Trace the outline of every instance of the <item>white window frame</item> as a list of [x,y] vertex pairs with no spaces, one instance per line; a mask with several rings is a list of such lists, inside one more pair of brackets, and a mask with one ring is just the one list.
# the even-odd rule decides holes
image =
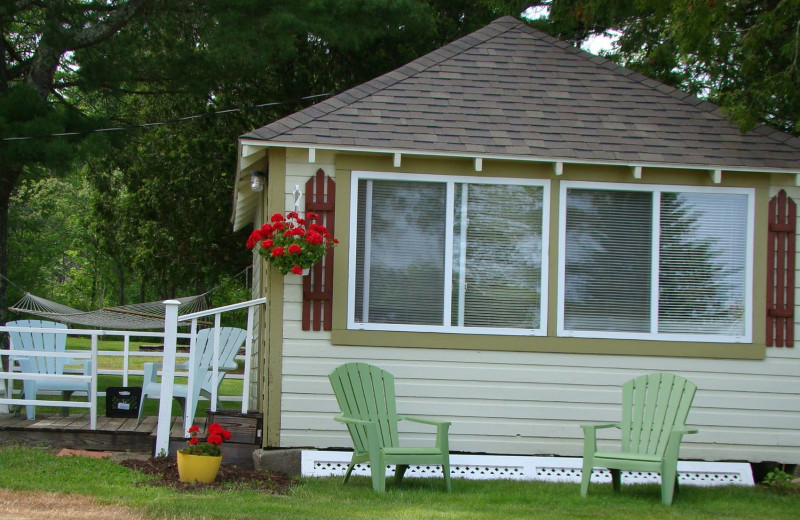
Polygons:
[[[719,343],[752,343],[753,313],[753,269],[755,213],[755,189],[749,188],[684,186],[680,185],[649,185],[618,183],[606,183],[575,181],[562,181],[560,187],[559,207],[558,272],[557,336],[562,337],[649,340]],[[659,259],[660,225],[660,194],[666,192],[735,194],[748,196],[747,211],[744,306],[744,335],[720,335],[652,332],[657,330],[658,316]],[[617,191],[642,191],[654,194],[653,209],[653,233],[651,247],[651,333],[644,333],[604,331],[564,330],[566,247],[567,190],[572,188]]]
[[[416,174],[389,172],[352,171],[350,183],[349,260],[347,328],[351,330],[359,330],[405,332],[425,332],[471,334],[483,334],[521,336],[547,336],[547,330],[550,210],[550,181],[538,179],[495,178],[428,174]],[[452,291],[457,290],[463,294],[462,287],[454,288],[452,272],[453,254],[453,215],[456,184],[516,185],[541,187],[543,191],[542,226],[542,245],[540,308],[540,327],[528,329],[515,328],[471,327],[452,325],[383,324],[360,322],[355,321],[356,275],[356,254],[358,186],[361,180],[390,180],[412,182],[433,182],[446,184],[447,195],[446,208],[446,226],[444,300],[444,316],[446,321],[451,317]],[[365,296],[369,290],[365,280]]]

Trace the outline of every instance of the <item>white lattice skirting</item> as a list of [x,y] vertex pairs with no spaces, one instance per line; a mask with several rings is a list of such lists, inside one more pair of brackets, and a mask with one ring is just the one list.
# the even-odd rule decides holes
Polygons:
[[[500,479],[579,483],[581,478],[582,458],[475,455],[451,455],[451,477],[479,480]],[[755,485],[749,463],[698,462],[678,461],[679,484],[703,486],[741,485],[750,486]],[[302,455],[302,475],[315,477],[344,476],[352,453],[341,451],[323,451],[303,450]],[[657,473],[643,472],[622,472],[622,484],[660,483],[660,477]],[[407,477],[441,477],[441,466],[409,466],[406,473]],[[610,471],[594,469],[591,482],[602,483],[611,483]],[[369,476],[369,463],[356,465],[352,475]],[[394,476],[394,466],[387,466],[387,476]]]

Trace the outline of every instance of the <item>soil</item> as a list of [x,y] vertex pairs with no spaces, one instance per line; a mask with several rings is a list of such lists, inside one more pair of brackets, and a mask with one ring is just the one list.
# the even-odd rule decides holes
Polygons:
[[152,457],[147,459],[131,458],[119,461],[120,465],[142,472],[155,478],[139,485],[170,487],[182,491],[193,491],[205,489],[250,489],[259,491],[269,494],[286,494],[298,481],[294,478],[278,473],[247,469],[231,465],[222,465],[214,482],[208,484],[202,483],[187,483],[181,482],[178,475],[176,457]]

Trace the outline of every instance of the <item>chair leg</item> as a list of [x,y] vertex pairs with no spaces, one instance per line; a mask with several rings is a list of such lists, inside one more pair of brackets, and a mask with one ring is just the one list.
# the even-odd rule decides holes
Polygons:
[[139,405],[138,415],[137,422],[137,426],[141,424],[143,416],[143,411],[146,399],[147,399],[147,394],[144,392],[142,392]]
[[397,485],[400,485],[402,481],[403,477],[405,473],[408,468],[408,465],[403,464],[399,464],[396,466],[395,477],[395,481]]
[[349,465],[348,466],[344,479],[343,484],[346,484],[350,477],[355,465],[355,463],[351,461]]
[[385,492],[386,468],[385,457],[382,450],[378,450],[378,453],[372,453],[370,457],[371,474],[374,491],[381,493]]
[[451,483],[450,468],[449,457],[446,457],[442,464],[442,470],[446,488],[447,493],[452,491]]
[[[36,399],[36,386],[35,382],[31,381],[23,381],[23,395],[25,399]],[[36,405],[26,405],[26,414],[27,420],[35,420],[36,409]]]
[[662,478],[661,492],[662,498],[662,504],[669,506],[672,504],[676,488],[677,488],[677,467],[670,464],[665,465],[665,466],[661,476]]
[[580,494],[583,498],[587,496],[593,468],[593,458],[589,457],[584,457],[583,462],[581,481],[581,485]]
[[[68,401],[70,400],[73,393],[73,391],[62,391],[62,400],[64,401]],[[65,417],[69,416],[69,410],[71,410],[67,407],[60,407],[60,411],[59,412],[60,416]]]
[[609,469],[612,477],[612,487],[615,492],[619,492],[621,488],[621,470],[617,469]]

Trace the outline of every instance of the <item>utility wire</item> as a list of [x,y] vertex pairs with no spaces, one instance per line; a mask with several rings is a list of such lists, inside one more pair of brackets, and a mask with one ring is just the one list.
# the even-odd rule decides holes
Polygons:
[[242,108],[237,108],[221,110],[200,114],[181,117],[158,122],[145,123],[98,129],[79,132],[64,132],[38,135],[34,136],[12,137],[6,137],[0,138],[2,142],[28,140],[42,138],[76,136],[94,133],[124,131],[132,129],[159,126],[180,122],[201,118],[214,115],[219,115],[232,113],[285,104],[293,103],[323,97],[327,97],[333,95],[333,93],[325,93],[284,100],[260,104]]

